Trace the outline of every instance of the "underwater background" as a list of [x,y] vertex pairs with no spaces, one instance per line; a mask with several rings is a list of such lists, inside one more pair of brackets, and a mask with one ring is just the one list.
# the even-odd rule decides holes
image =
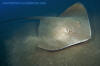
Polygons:
[[[37,5],[5,5],[1,3],[5,1],[9,2],[8,1],[8,0],[0,0],[0,66],[100,66],[100,39],[100,22],[99,24],[100,18],[100,4],[99,0],[33,0],[34,1],[45,1],[46,3],[47,4]],[[25,45],[21,44],[27,39],[24,39],[24,37],[28,37],[30,40],[31,38],[31,36],[37,35],[33,32],[38,32],[33,30],[38,26],[38,20],[26,19],[24,19],[28,17],[41,16],[57,16],[60,14],[70,6],[78,2],[80,2],[86,7],[88,14],[90,23],[92,31],[92,39],[87,42],[84,43],[79,45],[70,47],[65,49],[61,51],[53,52],[49,52],[36,48],[34,44],[34,47],[33,45],[31,46],[32,43],[31,39],[29,44],[28,46],[27,43],[28,45],[27,41],[25,46],[26,47],[22,47]],[[8,50],[12,48],[13,47],[15,47],[13,53],[11,57],[11,55],[7,55],[11,52]],[[26,0],[9,0],[11,1],[20,1],[18,2],[24,1],[28,1]],[[11,44],[11,48],[9,44],[9,47],[7,43],[9,43]],[[14,37],[13,39],[11,38]]]

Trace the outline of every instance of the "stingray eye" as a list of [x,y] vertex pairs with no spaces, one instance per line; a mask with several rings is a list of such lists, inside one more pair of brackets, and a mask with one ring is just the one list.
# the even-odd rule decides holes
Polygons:
[[66,28],[64,30],[65,33],[69,33],[70,31],[70,29]]
[[67,33],[68,33],[68,31],[65,27],[64,29],[64,32]]

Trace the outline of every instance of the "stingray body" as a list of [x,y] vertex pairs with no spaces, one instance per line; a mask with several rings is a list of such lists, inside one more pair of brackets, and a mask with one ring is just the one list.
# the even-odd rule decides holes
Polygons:
[[39,36],[38,34],[39,40],[40,44],[39,42],[38,47],[42,48],[43,49],[54,51],[55,50],[59,50],[73,45],[78,44],[85,41],[89,40],[91,37],[91,31],[89,22],[88,17],[86,10],[82,4],[78,3],[65,10],[61,15],[57,17],[45,17],[41,19],[40,20],[39,31],[38,29],[39,33]]

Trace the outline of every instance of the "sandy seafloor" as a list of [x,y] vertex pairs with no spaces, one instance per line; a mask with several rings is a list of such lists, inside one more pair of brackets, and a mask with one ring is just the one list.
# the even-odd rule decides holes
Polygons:
[[[90,22],[92,30],[92,36],[91,40],[88,41],[80,44],[78,45],[72,46],[68,48],[64,49],[60,51],[53,52],[49,52],[41,49],[37,47],[37,43],[38,42],[34,41],[36,35],[37,35],[36,31],[35,31],[38,25],[38,23],[33,21],[27,22],[22,23],[24,22],[17,23],[19,22],[0,24],[0,28],[4,28],[1,33],[0,35],[2,42],[1,40],[2,44],[1,46],[4,48],[1,48],[1,52],[2,50],[0,57],[1,55],[1,60],[3,60],[2,63],[7,63],[8,65],[9,66],[98,66],[100,65],[99,61],[100,63],[100,43],[99,38],[100,40],[100,36],[99,33],[100,35],[99,27],[100,29],[99,22],[99,16],[93,16],[92,18],[91,16]],[[5,25],[6,27],[6,28],[4,27]]]

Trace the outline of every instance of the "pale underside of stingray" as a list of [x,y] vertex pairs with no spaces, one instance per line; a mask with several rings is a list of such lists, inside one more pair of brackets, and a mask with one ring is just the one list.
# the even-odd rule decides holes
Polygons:
[[40,20],[39,31],[38,29],[39,33],[38,38],[39,38],[39,42],[38,47],[43,48],[41,49],[52,50],[57,50],[65,48],[73,45],[78,44],[85,41],[89,40],[91,37],[91,31],[89,22],[88,17],[88,16],[85,9],[83,5],[79,3],[78,3],[65,10],[61,15],[57,17],[45,17]]

